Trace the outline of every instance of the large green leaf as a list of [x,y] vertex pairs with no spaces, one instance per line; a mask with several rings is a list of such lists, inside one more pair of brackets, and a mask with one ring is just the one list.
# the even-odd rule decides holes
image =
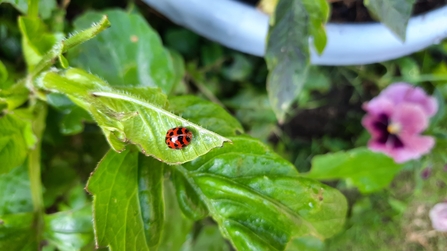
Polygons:
[[[277,155],[260,142],[251,138],[239,136],[231,139],[235,143],[212,151],[208,154],[193,161],[179,166],[172,167],[173,172],[184,177],[207,208],[211,217],[219,224],[222,234],[229,239],[237,250],[283,250],[292,238],[305,235],[313,235],[319,238],[327,238],[339,231],[344,221],[347,207],[345,197],[336,190],[320,183],[306,178],[299,177],[294,166]],[[194,201],[185,196],[179,199]],[[186,195],[192,194],[189,190]]]
[[405,41],[406,35],[406,30],[409,18],[410,18],[413,6],[416,0],[365,0],[365,4],[369,11],[374,15],[382,22],[395,34],[403,41]]
[[328,180],[344,178],[356,186],[362,193],[370,193],[381,189],[387,186],[402,167],[402,164],[397,164],[389,157],[381,153],[373,152],[365,148],[358,148],[345,152],[340,152],[322,155],[317,156],[313,158],[311,171],[307,175],[307,177],[323,180]]
[[273,23],[269,30],[266,54],[265,58],[270,72],[267,81],[267,88],[271,105],[280,123],[284,121],[286,113],[292,103],[296,98],[302,89],[307,77],[310,59],[309,46],[309,38],[312,37],[313,44],[317,52],[321,54],[326,46],[327,40],[325,29],[325,24],[328,20],[329,16],[329,5],[326,0],[280,0],[277,5],[274,16]]
[[[11,170],[10,172],[0,175],[0,219],[2,215],[21,213],[29,212],[33,211],[33,207],[31,199],[30,187],[28,175],[26,161],[25,163]],[[4,163],[3,161],[0,162]]]
[[27,155],[29,150],[35,143],[35,138],[31,126],[31,122],[27,116],[29,115],[27,111],[21,110],[16,110],[1,117],[0,118],[0,162],[2,163],[0,166],[0,174],[8,172],[23,163]]
[[58,247],[59,250],[64,251],[76,251],[90,243],[93,242],[92,212],[91,207],[87,206],[79,210],[69,211],[64,211],[49,215],[45,215],[45,228],[44,237],[51,243]]
[[158,161],[152,158],[149,158],[143,155],[139,155],[138,164],[138,181],[139,203],[144,224],[144,228],[148,245],[150,249],[156,249],[160,241],[164,224],[164,212],[165,212],[163,200],[163,173],[164,163]]
[[[216,147],[220,147],[224,142],[229,140],[169,112],[164,109],[167,103],[166,97],[157,89],[140,87],[122,88],[112,88],[100,78],[79,69],[72,68],[62,72],[47,71],[40,79],[39,86],[45,89],[66,94],[78,104],[90,112],[104,132],[112,148],[117,151],[123,151],[127,142],[137,145],[144,154],[152,156],[169,164],[177,164],[186,162],[204,154]],[[170,129],[179,126],[187,127],[195,135],[190,145],[180,150],[169,149],[165,143],[166,132]]]
[[90,71],[102,77],[113,86],[139,86],[160,87],[165,93],[169,93],[176,81],[174,70],[174,66],[169,52],[162,46],[160,38],[157,34],[140,15],[119,10],[110,10],[102,12],[88,12],[73,22],[76,29],[86,28],[93,22],[97,21],[102,16],[106,14],[113,26],[106,31],[98,35],[97,39],[90,41],[75,48],[69,52],[69,61],[76,66]]
[[39,244],[36,237],[34,226],[34,213],[22,213],[20,214],[16,214],[6,215],[0,216],[0,250],[28,251],[32,251],[39,250],[38,247]]
[[101,161],[88,182],[87,189],[94,197],[94,223],[96,243],[99,247],[107,246],[112,250],[148,250],[152,247],[156,247],[160,238],[163,219],[163,201],[161,197],[162,176],[163,170],[161,163],[154,160],[139,159],[138,152],[133,150],[128,150],[121,153],[117,153],[113,151],[109,151]]
[[265,58],[270,72],[267,81],[267,88],[271,105],[280,123],[284,121],[286,113],[293,101],[297,97],[305,82],[309,66],[309,59],[310,55],[308,38],[310,33],[307,23],[308,14],[301,0],[283,0],[278,3],[275,11],[274,24],[269,30],[266,55]]
[[171,180],[164,178],[163,186],[165,209],[164,227],[163,228],[161,240],[158,249],[160,251],[175,251],[180,250],[187,240],[192,238],[192,234],[193,233],[189,234],[193,228],[193,221],[185,217],[180,209],[175,195],[175,191],[173,183]]

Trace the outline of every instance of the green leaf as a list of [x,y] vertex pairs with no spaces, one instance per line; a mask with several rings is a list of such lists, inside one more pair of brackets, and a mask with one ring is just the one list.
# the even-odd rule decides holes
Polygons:
[[249,61],[249,59],[244,55],[235,53],[232,57],[232,60],[230,65],[226,66],[223,67],[221,71],[223,76],[227,79],[231,80],[232,81],[242,81],[247,80],[247,79],[250,75],[253,69],[253,63]]
[[[225,105],[236,110],[236,116],[243,124],[247,125],[251,125],[258,122],[265,124],[270,123],[276,123],[276,118],[269,103],[268,97],[265,93],[261,93],[253,88],[246,88],[237,93],[232,99],[225,102]],[[251,102],[247,102],[248,99]]]
[[305,8],[308,15],[308,19],[309,31],[313,39],[313,43],[318,54],[322,54],[327,43],[327,38],[325,29],[325,25],[329,19],[330,13],[330,8],[329,4],[327,0],[303,0],[302,2]]
[[149,250],[145,232],[139,203],[138,184],[138,151],[128,150],[119,154],[113,151],[109,151],[101,161],[93,174],[88,181],[87,188],[89,192],[93,195],[94,213],[94,223],[96,243],[98,247],[108,247],[112,250],[138,250]]
[[381,189],[389,185],[389,184],[397,173],[401,170],[402,165],[396,163],[389,157],[381,153],[373,152],[365,148],[358,148],[345,152],[340,152],[329,154],[315,156],[312,161],[312,166],[311,170],[306,177],[322,180],[340,179],[341,178],[346,179],[354,184],[363,193],[370,193]]
[[0,165],[0,174],[9,172],[9,171],[23,163],[28,153],[28,150],[34,145],[35,141],[32,130],[30,121],[23,117],[26,112],[17,110],[7,114],[0,118],[0,161],[3,165]]
[[173,84],[174,89],[180,85],[183,84],[183,80],[185,73],[185,64],[184,60],[180,54],[175,51],[171,50],[169,50],[170,55],[173,63],[174,75],[174,86]]
[[0,59],[0,89],[4,88],[5,84],[5,83],[8,79],[9,73],[8,75],[8,71],[5,66]]
[[194,96],[178,96],[170,99],[169,109],[184,118],[189,120],[194,123],[198,124],[221,135],[230,136],[234,136],[243,133],[243,127],[238,121],[220,106],[218,105]]
[[6,104],[6,109],[11,110],[15,109],[23,104],[27,101],[29,96],[29,92],[28,87],[27,89],[25,85],[22,81],[18,83],[13,85],[9,88],[4,90],[0,89],[0,104],[2,103]]
[[138,161],[138,191],[139,203],[144,224],[144,232],[150,249],[155,249],[157,248],[161,238],[164,222],[163,186],[163,173],[164,163],[158,161],[152,158],[144,157],[146,156],[140,154]]
[[172,172],[173,179],[173,183],[175,187],[175,195],[177,199],[180,208],[185,216],[192,220],[199,220],[204,218],[210,213],[206,207],[204,200],[196,192],[192,184],[190,184],[185,176],[178,172]]
[[26,161],[25,163],[11,170],[10,172],[0,175],[0,219],[2,214],[3,215],[30,212],[33,210],[33,207],[31,199],[30,187],[28,175]]
[[324,242],[314,237],[310,236],[304,236],[304,237],[293,239],[289,244],[286,249],[286,251],[294,251],[298,250],[303,251],[320,251],[324,250]]
[[28,68],[28,72],[29,71],[33,70],[36,65],[41,61],[43,57],[57,42],[62,40],[63,36],[62,34],[57,34],[49,33],[47,28],[43,22],[39,19],[35,17],[27,17],[21,16],[18,21],[21,33],[22,33],[22,43],[23,51]]
[[172,181],[166,178],[163,182],[163,188],[165,208],[164,228],[163,228],[161,240],[158,249],[160,251],[176,251],[181,249],[187,239],[188,236],[191,237],[191,235],[188,235],[191,231],[194,222],[183,215],[180,209],[176,199],[174,186]]
[[64,117],[61,122],[61,133],[67,135],[74,135],[79,133],[83,131],[84,129],[84,122],[87,121],[92,121],[92,119],[88,112],[87,112],[83,109],[79,107],[75,107],[69,111]]
[[233,245],[238,250],[283,250],[292,238],[305,235],[311,235],[321,238],[327,238],[339,231],[343,224],[347,208],[346,201],[343,195],[334,189],[307,178],[298,177],[295,167],[271,151],[257,140],[245,137],[235,137],[232,144],[212,151],[208,154],[184,165],[172,167],[173,171],[185,178],[207,207],[210,215],[218,223],[222,233]]
[[52,158],[50,163],[46,167],[42,173],[42,184],[44,187],[43,196],[45,208],[52,206],[58,197],[65,195],[69,192],[70,188],[73,187],[76,182],[77,175],[73,163],[71,163],[62,157],[57,156]]
[[301,90],[305,82],[309,66],[309,43],[307,38],[310,33],[307,23],[308,14],[301,0],[283,0],[278,3],[276,8],[274,20],[274,25],[270,27],[268,36],[267,49],[265,58],[270,72],[267,79],[267,88],[270,102],[279,122],[283,123],[288,109]]
[[69,211],[64,211],[48,215],[45,215],[45,226],[44,235],[45,239],[56,246],[60,251],[76,251],[94,241],[93,240],[92,211],[90,205],[79,210]]
[[229,251],[230,248],[223,237],[219,231],[218,227],[214,225],[209,225],[203,227],[195,240],[192,240],[183,246],[182,251],[208,250],[219,251]]
[[62,134],[69,135],[74,135],[79,133],[83,131],[85,122],[94,122],[93,118],[90,115],[87,111],[77,106],[65,95],[57,93],[50,93],[46,95],[47,101],[49,104],[64,114],[62,119],[59,123],[60,131]]
[[[89,111],[98,124],[103,130],[112,148],[117,151],[123,151],[127,142],[137,145],[145,155],[152,156],[169,164],[178,164],[192,160],[208,152],[213,148],[222,146],[224,142],[230,140],[190,122],[163,109],[167,102],[166,97],[157,89],[140,87],[124,88],[112,88],[100,78],[79,69],[72,68],[62,72],[46,72],[39,80],[40,87],[48,90],[65,94],[75,101],[80,106]],[[190,145],[181,150],[174,150],[167,147],[165,143],[166,132],[170,129],[179,126],[186,127],[193,132],[194,137]]]
[[68,58],[72,65],[88,70],[102,77],[113,86],[139,86],[160,87],[166,94],[170,92],[176,80],[175,78],[173,62],[169,53],[162,45],[159,37],[155,31],[149,26],[142,16],[118,10],[110,10],[102,12],[88,12],[73,22],[76,29],[86,28],[93,22],[97,20],[103,15],[107,15],[113,25],[110,29],[98,35],[97,39],[90,41],[75,48],[69,52]]
[[199,43],[200,37],[195,33],[189,30],[181,28],[183,29],[167,29],[165,36],[166,44],[169,48],[173,49],[179,52],[187,57],[193,57],[197,54],[199,47]]
[[39,250],[38,247],[39,244],[36,237],[34,226],[34,213],[23,213],[21,214],[16,214],[6,215],[0,216],[0,250],[28,251],[32,251]]
[[201,47],[201,59],[203,66],[207,67],[212,66],[220,61],[224,60],[224,54],[222,46],[216,43],[212,43],[210,44],[206,44],[202,46]]
[[415,0],[365,0],[365,5],[371,13],[377,17],[379,21],[383,23],[395,34],[404,42],[406,38],[406,30],[409,19],[411,15],[413,5],[415,2]]

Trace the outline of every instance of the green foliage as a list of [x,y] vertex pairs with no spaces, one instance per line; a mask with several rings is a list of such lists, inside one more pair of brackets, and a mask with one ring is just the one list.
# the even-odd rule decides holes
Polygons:
[[55,245],[59,250],[63,251],[78,250],[93,241],[93,231],[91,218],[92,210],[89,205],[81,209],[70,211],[64,211],[53,214],[46,215],[45,220],[45,231],[44,236],[50,243]]
[[403,41],[405,41],[407,24],[412,12],[413,5],[415,2],[415,0],[365,0],[365,4],[370,12],[377,17],[379,21],[383,22],[387,27]]
[[175,82],[175,75],[173,62],[168,51],[164,49],[158,36],[140,15],[136,14],[131,14],[118,10],[111,10],[100,13],[94,12],[88,12],[74,21],[75,29],[84,29],[88,27],[102,16],[107,15],[108,19],[113,23],[112,27],[99,35],[97,39],[81,45],[70,51],[68,59],[74,66],[88,70],[102,77],[112,86],[129,86],[152,87],[160,87],[166,95],[169,93]]
[[[404,240],[405,249],[415,249],[404,236],[412,236],[421,226],[435,238],[426,216],[431,204],[444,200],[447,177],[444,169],[447,128],[445,123],[446,65],[439,59],[447,56],[446,46],[442,44],[413,56],[370,66],[323,69],[309,66],[309,50],[323,51],[326,44],[324,25],[328,18],[329,9],[327,1],[296,0],[279,2],[270,32],[266,60],[270,70],[267,94],[264,87],[268,70],[263,60],[230,50],[162,20],[140,6],[130,5],[126,11],[117,9],[113,1],[73,2],[62,1],[58,7],[55,0],[0,1],[0,191],[0,250],[61,251],[92,250],[96,247],[112,250],[159,250],[163,251],[216,250],[386,250],[393,240]],[[437,137],[437,144],[432,153],[420,160],[400,166],[384,155],[372,152],[363,147],[367,139],[360,124],[361,105],[386,85],[398,79],[422,84],[439,102],[439,109],[426,133]],[[191,144],[180,150],[169,149],[165,143],[166,130],[178,126],[188,127],[194,135]],[[430,247],[445,247],[442,235],[436,235],[435,244],[428,241]],[[408,10],[406,5],[379,10],[389,12]],[[284,122],[287,113],[294,116],[286,125],[277,125],[277,120]],[[426,170],[432,170],[431,178],[419,178]],[[295,99],[300,113],[289,109]],[[307,170],[311,162],[310,173],[299,174],[297,170]],[[110,9],[103,11],[92,10],[99,6]],[[16,18],[16,7],[24,15]],[[313,128],[307,132],[303,124]],[[342,128],[334,131],[334,123]],[[348,89],[340,95],[335,91]],[[307,113],[319,116],[300,116]],[[332,98],[340,101],[333,105]],[[418,223],[413,227],[413,217]]]
[[[139,192],[139,173],[138,151],[128,150],[120,154],[111,150],[101,161],[88,183],[87,188],[90,193],[94,196],[93,205],[94,203],[94,225],[97,245],[100,247],[108,247],[112,250],[149,250],[149,247],[158,242],[159,236],[147,235],[146,230],[149,226],[145,227],[144,224],[152,223],[151,233],[159,234],[161,229],[157,227],[157,222],[163,215],[157,215],[158,209],[153,216],[152,211],[144,212],[149,215],[143,215],[142,209],[150,209],[146,207],[158,205],[164,202],[158,197],[154,197],[155,193],[149,196],[143,191]],[[161,185],[161,181],[149,176],[162,171],[160,167],[144,166],[143,168],[151,169],[146,171],[140,171],[145,173],[145,179],[150,179]],[[140,204],[141,200],[146,200],[147,204]],[[143,189],[146,182],[142,181]],[[157,174],[158,179],[163,177]],[[149,184],[154,187],[157,184]]]
[[320,238],[326,238],[336,233],[343,224],[346,211],[346,203],[343,196],[337,191],[314,181],[299,177],[294,167],[289,163],[272,152],[258,141],[245,137],[234,137],[232,145],[227,145],[193,161],[173,168],[174,174],[183,176],[184,182],[189,182],[190,188],[186,191],[183,186],[177,189],[183,189],[182,196],[178,197],[181,205],[188,204],[202,204],[202,206],[182,207],[186,215],[194,214],[197,210],[206,206],[210,214],[218,223],[224,236],[228,238],[237,249],[244,250],[250,247],[267,248],[273,250],[283,250],[285,246],[291,237],[311,234]]
[[286,112],[302,88],[306,79],[309,66],[309,44],[307,39],[300,39],[309,36],[309,29],[304,21],[307,17],[305,9],[301,1],[297,0],[291,1],[279,1],[275,13],[274,24],[269,31],[267,49],[265,58],[270,72],[267,81],[267,88],[271,105],[280,123],[284,121]]
[[29,89],[25,87],[24,82],[20,82],[16,84],[15,84],[9,88],[1,89],[0,90],[0,105],[4,105],[6,109],[11,110],[12,110],[19,107],[24,103],[27,101],[29,93]]
[[31,126],[31,121],[26,117],[30,115],[27,111],[21,110],[17,110],[13,113],[7,114],[0,118],[0,159],[2,160],[2,164],[0,167],[0,174],[6,173],[23,163],[27,156],[29,149],[35,145],[36,140],[33,134]]
[[5,250],[33,251],[38,249],[38,242],[35,235],[33,223],[34,219],[34,213],[21,213],[19,214],[13,214],[0,216],[0,249]]
[[[56,9],[57,3],[55,0],[32,0],[34,1],[26,0],[0,0],[0,4],[5,3],[9,3],[11,4],[22,13],[24,14],[28,13],[29,15],[32,14],[32,16],[36,16],[34,12],[35,12],[36,8],[38,8],[38,13],[43,19],[47,19],[51,16],[51,12],[55,9]],[[31,3],[34,5],[38,5],[30,8],[31,10],[29,14],[29,8],[28,4]]]
[[289,108],[300,92],[306,80],[309,68],[310,55],[309,50],[309,43],[307,38],[312,37],[316,49],[320,54],[323,51],[327,40],[324,25],[327,21],[329,16],[329,7],[327,1],[323,0],[314,1],[308,0],[295,0],[291,1],[283,0],[278,3],[275,11],[273,25],[270,27],[265,58],[270,72],[267,81],[267,88],[271,105],[280,123],[284,122],[285,116]]
[[183,246],[182,251],[206,250],[223,251],[227,251],[231,250],[227,243],[225,243],[225,239],[221,235],[217,226],[213,226],[207,225],[202,228],[199,234],[194,242],[188,242]]
[[28,70],[29,71],[33,70],[36,65],[40,62],[45,54],[52,48],[54,44],[62,39],[62,34],[57,34],[49,33],[44,23],[40,19],[33,17],[19,17],[19,25],[22,35],[23,33],[22,42],[22,46],[24,50],[24,54],[26,62],[27,62]]
[[27,170],[27,166],[25,162],[23,165],[18,166],[9,172],[0,176],[0,189],[2,192],[0,195],[0,219],[2,215],[4,215],[20,213],[24,213],[32,211],[33,207],[31,200],[31,196],[29,180]]
[[[79,69],[72,68],[65,71],[57,72],[51,71],[43,74],[38,85],[44,89],[68,95],[73,101],[91,113],[93,117],[106,135],[108,141],[113,149],[120,152],[124,150],[127,141],[137,145],[145,155],[151,156],[170,164],[177,164],[189,161],[208,152],[213,148],[222,146],[223,142],[229,140],[188,121],[163,109],[167,104],[166,96],[157,89],[145,87],[121,88],[114,88],[110,86],[100,78]],[[169,129],[183,125],[193,132],[194,137],[190,145],[181,151],[174,150],[167,147],[165,141],[166,133]],[[155,118],[158,123],[153,123]]]
[[358,148],[346,152],[342,152],[317,156],[313,158],[311,170],[307,177],[323,180],[339,179],[343,178],[357,187],[361,192],[366,193],[374,192],[388,186],[394,177],[402,168],[402,164],[397,164],[389,157],[381,153],[375,153],[365,148]]

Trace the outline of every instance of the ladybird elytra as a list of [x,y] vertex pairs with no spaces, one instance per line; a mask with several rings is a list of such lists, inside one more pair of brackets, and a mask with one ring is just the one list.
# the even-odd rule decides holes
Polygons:
[[192,139],[193,135],[191,131],[184,127],[174,127],[176,128],[169,129],[166,134],[165,141],[165,142],[169,148],[174,149],[181,149],[189,145]]

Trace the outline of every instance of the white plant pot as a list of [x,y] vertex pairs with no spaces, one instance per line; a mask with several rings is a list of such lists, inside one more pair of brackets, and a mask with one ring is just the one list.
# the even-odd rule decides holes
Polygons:
[[[375,63],[398,58],[420,50],[437,43],[447,37],[447,6],[422,15],[411,18],[408,25],[406,42],[402,42],[386,27],[380,23],[356,24],[338,24],[328,23],[326,27],[328,42],[323,54],[319,56],[311,46],[311,63],[319,65],[353,65]],[[186,27],[207,38],[239,51],[258,56],[263,56],[265,52],[269,18],[266,14],[250,6],[231,0],[143,0],[149,5],[179,25]]]

